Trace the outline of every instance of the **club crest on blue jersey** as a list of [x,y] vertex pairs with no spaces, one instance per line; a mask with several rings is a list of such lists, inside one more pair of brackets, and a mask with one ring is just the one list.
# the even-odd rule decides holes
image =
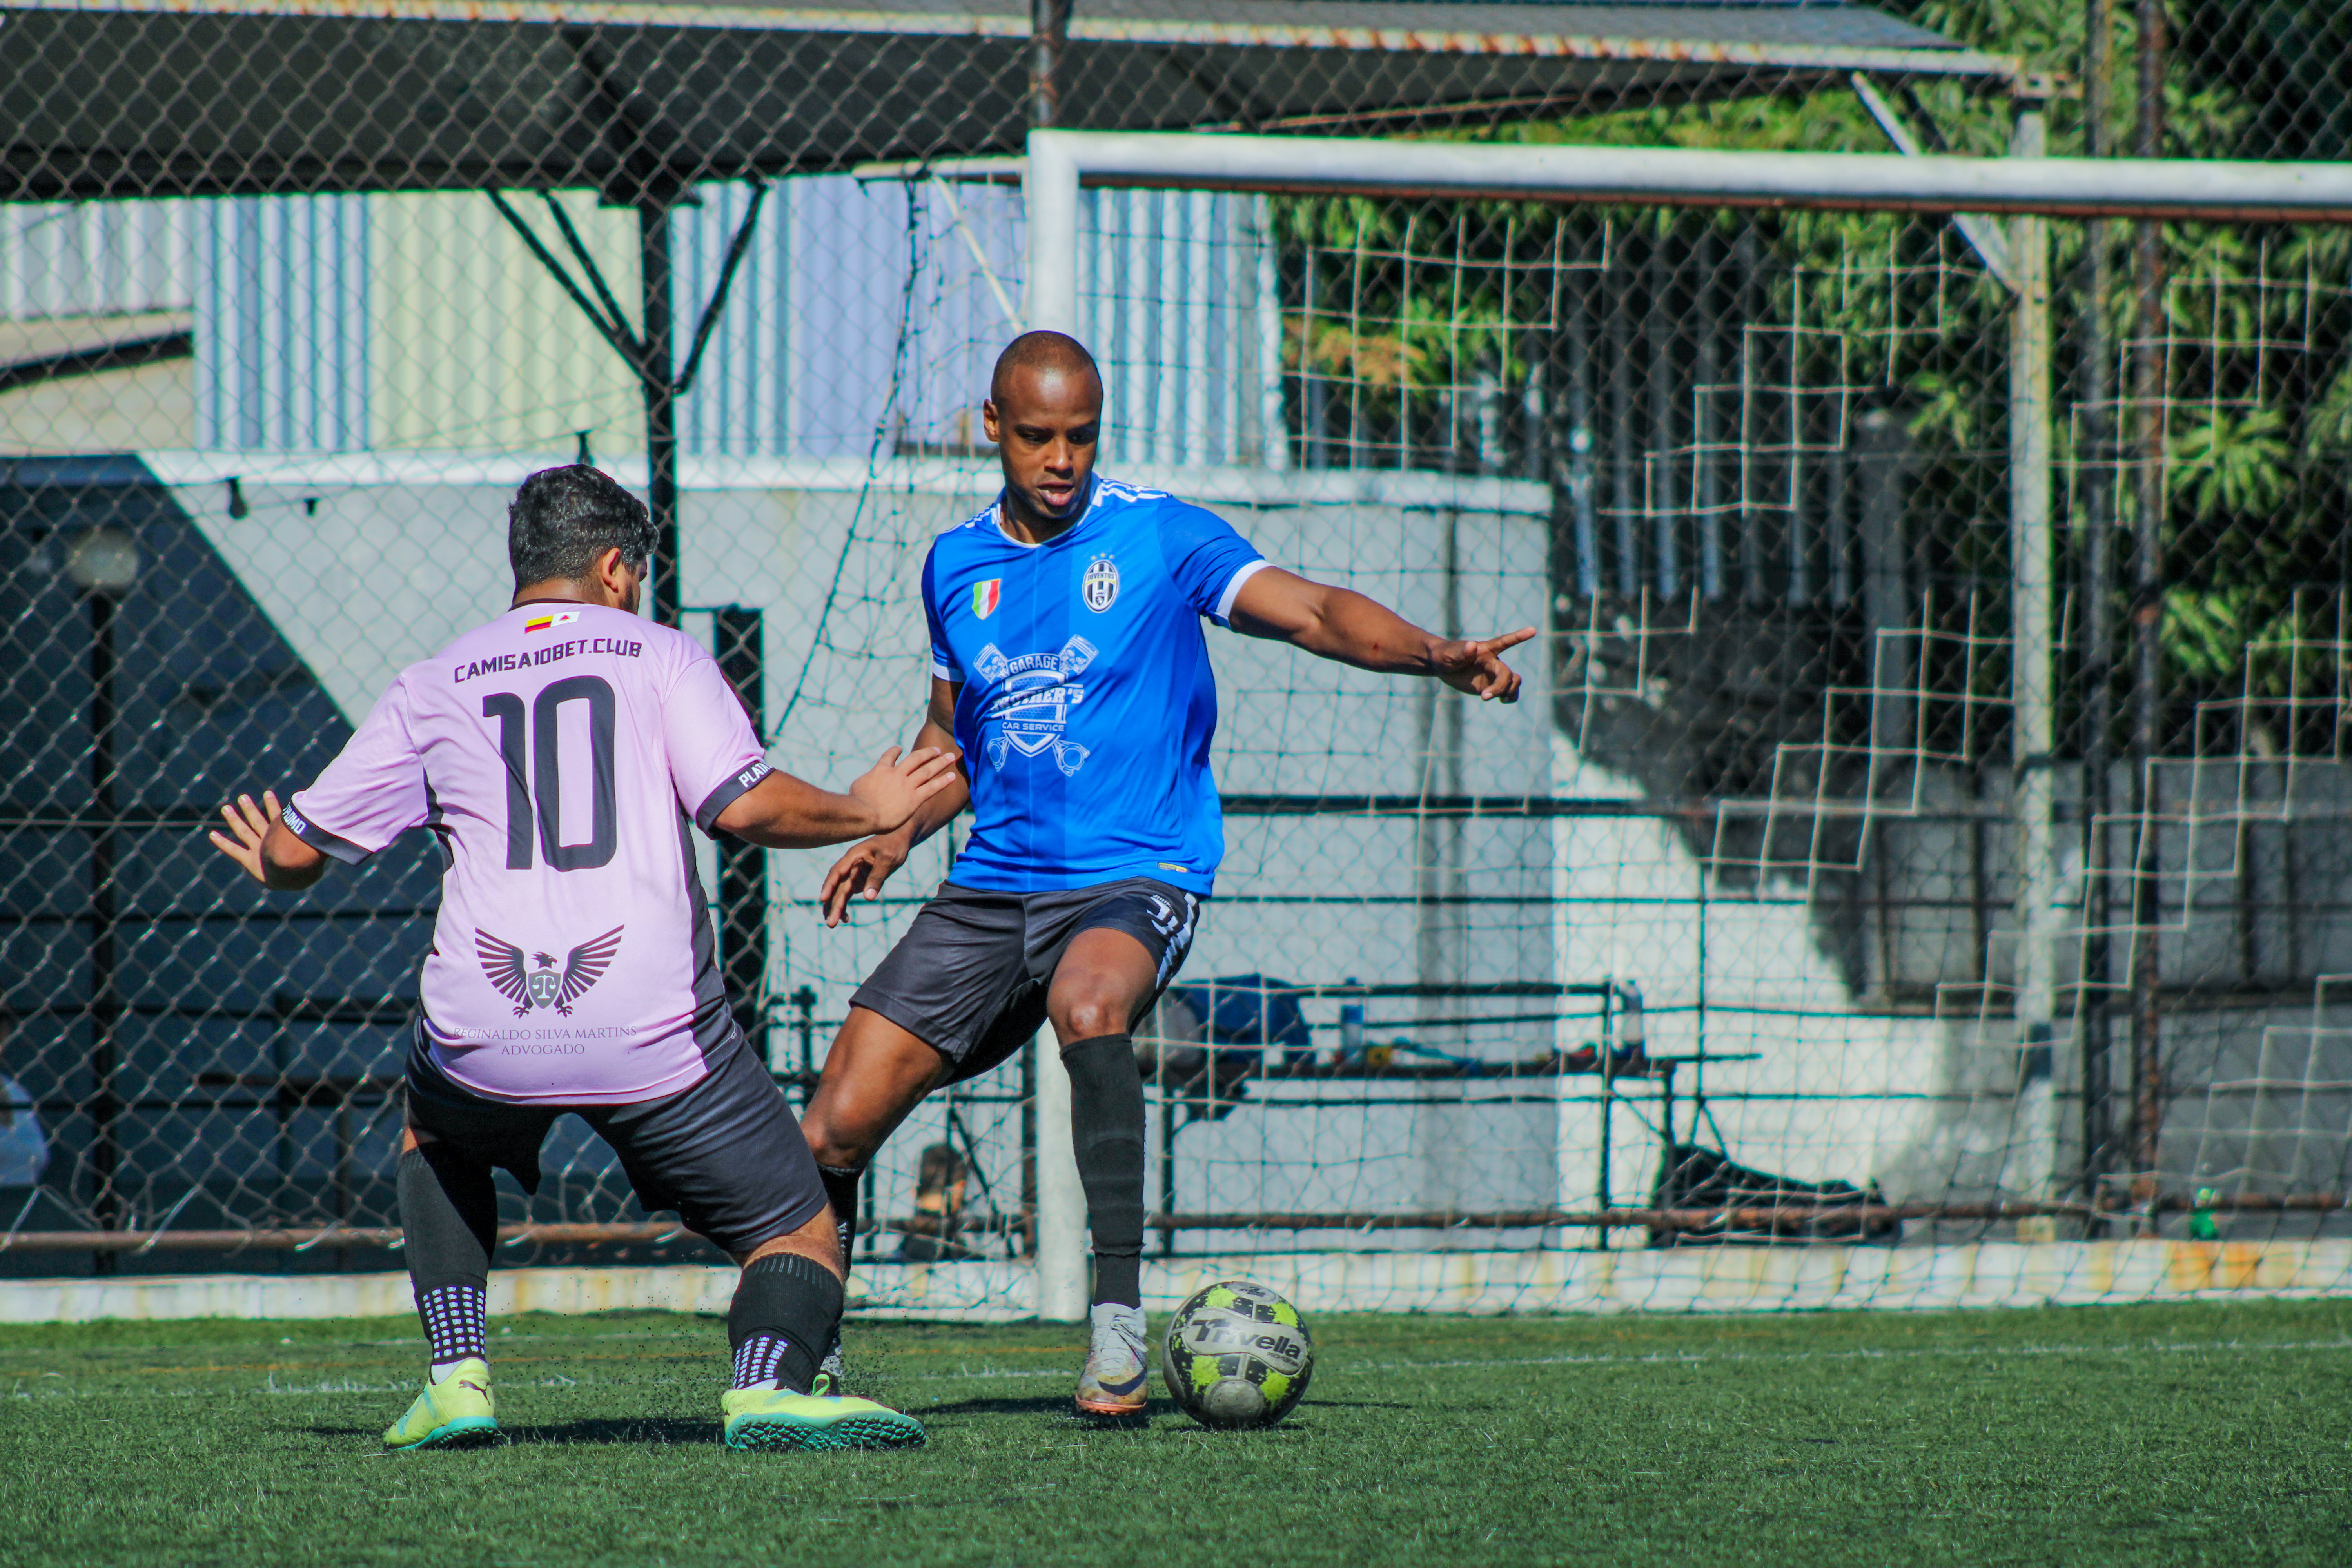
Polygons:
[[982,649],[975,663],[980,673],[997,687],[981,715],[982,724],[994,726],[983,745],[992,764],[1002,771],[1013,752],[1033,757],[1050,752],[1064,775],[1076,775],[1091,752],[1066,737],[1070,710],[1084,700],[1087,689],[1073,679],[1086,669],[1099,650],[1081,637],[1072,637],[1058,652],[1008,658],[992,643]]
[[1117,600],[1121,580],[1115,560],[1108,552],[1093,556],[1084,571],[1081,581],[1081,597],[1089,610],[1097,613],[1108,610]]
[[1002,595],[1002,578],[992,578],[974,584],[971,593],[972,610],[977,618],[985,619],[992,616],[1000,605]]

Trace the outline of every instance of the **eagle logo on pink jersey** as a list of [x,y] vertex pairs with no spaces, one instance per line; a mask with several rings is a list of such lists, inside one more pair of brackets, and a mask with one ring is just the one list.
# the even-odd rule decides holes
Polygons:
[[561,1016],[570,1016],[575,1002],[597,982],[611,963],[625,928],[615,928],[572,949],[559,973],[553,954],[539,952],[527,960],[522,949],[477,928],[478,956],[491,985],[515,1004],[514,1016],[525,1016],[535,1007],[553,1007]]

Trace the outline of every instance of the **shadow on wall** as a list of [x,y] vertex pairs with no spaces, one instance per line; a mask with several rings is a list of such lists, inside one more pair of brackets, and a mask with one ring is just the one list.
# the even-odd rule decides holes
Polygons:
[[[100,457],[0,463],[0,527],[7,532],[6,569],[0,578],[0,1005],[15,1021],[0,1049],[0,1073],[24,1091],[11,1116],[45,1132],[44,1198],[28,1228],[150,1226],[168,1213],[179,1228],[370,1216],[390,1210],[377,1155],[397,1117],[383,1082],[398,1072],[401,1026],[437,893],[436,859],[417,836],[300,900],[272,896],[255,887],[205,840],[218,804],[242,792],[289,794],[320,769],[351,731],[316,680],[163,487],[134,458]],[[299,531],[299,515],[249,525]]]

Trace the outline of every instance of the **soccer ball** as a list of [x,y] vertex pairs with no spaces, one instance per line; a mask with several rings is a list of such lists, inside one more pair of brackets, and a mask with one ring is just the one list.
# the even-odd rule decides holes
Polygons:
[[1169,1322],[1162,1345],[1162,1379],[1174,1400],[1194,1419],[1213,1429],[1270,1426],[1288,1415],[1307,1391],[1314,1366],[1312,1339],[1295,1308],[1273,1290],[1246,1281],[1225,1281],[1205,1289],[1188,1300]]

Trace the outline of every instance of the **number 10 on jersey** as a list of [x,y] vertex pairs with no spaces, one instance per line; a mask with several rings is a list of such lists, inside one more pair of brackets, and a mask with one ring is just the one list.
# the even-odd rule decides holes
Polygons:
[[[534,842],[548,868],[562,871],[598,868],[611,862],[616,848],[614,758],[616,704],[613,688],[602,678],[582,675],[553,681],[541,690],[527,710],[521,697],[511,692],[485,695],[481,712],[498,723],[499,752],[507,781],[507,869],[530,870],[534,865]],[[586,702],[593,784],[590,830],[585,842],[565,844],[562,821],[559,716],[566,702]]]

